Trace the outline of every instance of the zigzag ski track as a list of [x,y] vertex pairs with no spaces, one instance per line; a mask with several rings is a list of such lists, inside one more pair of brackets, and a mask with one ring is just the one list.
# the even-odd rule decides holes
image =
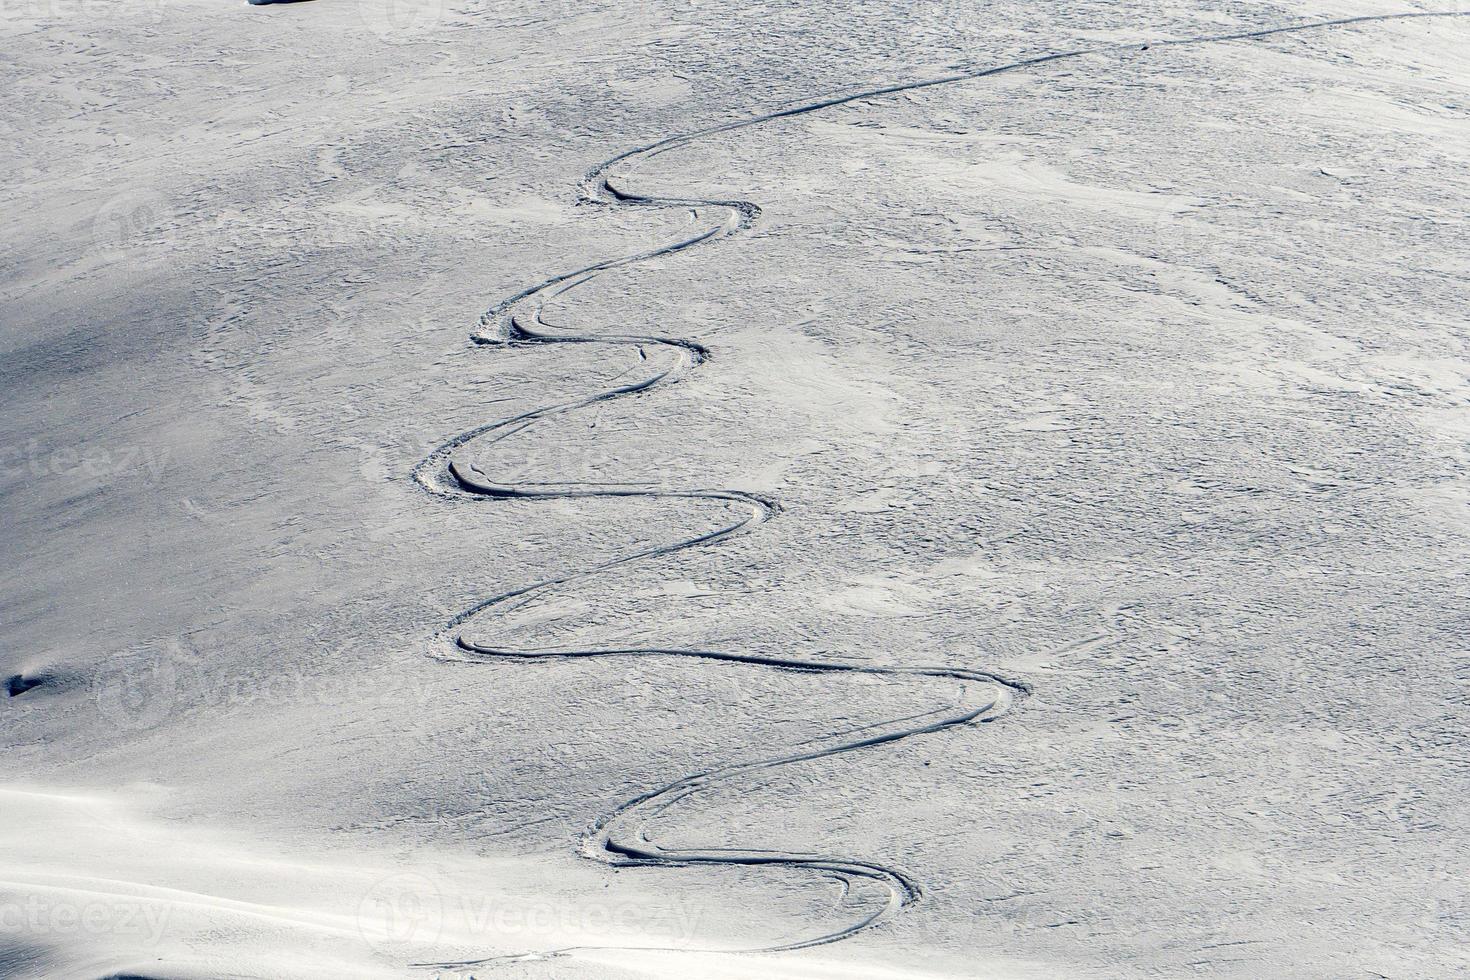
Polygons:
[[[684,209],[719,219],[698,234],[650,250],[606,260],[546,279],[509,297],[484,314],[471,340],[487,347],[514,348],[550,344],[599,344],[634,348],[645,360],[649,349],[670,353],[669,364],[644,378],[579,399],[540,407],[465,431],[443,443],[413,469],[412,477],[429,495],[458,503],[482,503],[496,499],[643,498],[669,502],[715,502],[731,511],[731,519],[711,532],[631,553],[593,567],[566,572],[477,602],[448,622],[434,656],[467,664],[499,660],[660,657],[755,665],[781,671],[930,678],[963,687],[963,705],[938,717],[859,738],[839,732],[774,757],[738,763],[689,775],[628,800],[597,819],[583,837],[582,850],[588,857],[619,866],[688,867],[702,865],[777,867],[877,885],[888,897],[839,928],[756,949],[718,950],[751,953],[790,951],[841,941],[873,927],[924,896],[920,883],[894,866],[848,856],[723,849],[667,849],[651,841],[645,831],[649,822],[686,798],[709,787],[787,765],[853,752],[1001,718],[1030,692],[1028,685],[983,670],[960,667],[884,667],[680,648],[517,649],[486,645],[462,634],[459,629],[476,618],[618,566],[708,545],[750,532],[780,514],[779,502],[736,489],[674,489],[616,484],[506,484],[453,457],[469,443],[491,444],[545,420],[613,399],[645,393],[676,382],[710,358],[710,352],[696,340],[647,335],[588,336],[557,333],[542,317],[547,302],[607,272],[736,236],[751,228],[762,214],[757,204],[736,200],[650,197],[615,185],[613,169],[706,138],[877,97],[981,79],[1090,55],[1263,39],[1279,35],[1401,20],[1470,16],[1468,11],[1363,16],[1179,40],[1067,50],[982,69],[840,95],[663,139],[615,156],[589,172],[580,188],[585,202],[608,208]],[[572,947],[473,960],[418,965],[435,968],[466,968],[589,951],[594,947]],[[641,950],[669,948],[630,945],[594,949]]]

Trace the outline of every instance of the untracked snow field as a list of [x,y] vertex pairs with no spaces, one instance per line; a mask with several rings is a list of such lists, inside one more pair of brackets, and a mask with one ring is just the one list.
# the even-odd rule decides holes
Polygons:
[[896,0],[336,0],[252,6],[241,0],[0,0],[0,517],[0,977],[28,980],[486,980],[950,980],[956,978],[1470,977],[1470,15],[1437,3]]

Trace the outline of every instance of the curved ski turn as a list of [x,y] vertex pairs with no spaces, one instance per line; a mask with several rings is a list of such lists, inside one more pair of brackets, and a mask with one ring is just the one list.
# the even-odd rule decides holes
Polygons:
[[[645,830],[652,819],[704,789],[778,767],[876,747],[908,738],[996,720],[1029,692],[1029,685],[985,671],[958,667],[885,667],[681,648],[509,649],[478,642],[458,630],[476,617],[625,564],[712,544],[750,531],[780,514],[778,502],[736,489],[674,489],[616,484],[508,484],[454,458],[456,451],[472,442],[494,443],[540,422],[609,400],[646,393],[677,381],[709,359],[709,351],[696,340],[652,335],[587,336],[558,333],[542,318],[547,302],[607,272],[737,235],[752,227],[762,212],[748,201],[647,196],[615,186],[611,172],[620,165],[652,157],[696,140],[872,98],[994,76],[1087,55],[1257,39],[1283,34],[1395,20],[1470,16],[1470,10],[1362,16],[1212,36],[1056,52],[987,68],[845,94],[670,137],[621,153],[587,173],[580,188],[584,202],[604,207],[680,208],[719,219],[701,232],[651,250],[609,259],[552,277],[514,294],[485,313],[471,339],[478,345],[512,348],[548,344],[599,344],[634,348],[643,360],[650,348],[669,352],[670,363],[640,380],[577,399],[540,407],[460,433],[438,447],[412,470],[413,480],[434,497],[455,502],[479,502],[496,498],[542,499],[639,497],[667,501],[716,501],[732,512],[729,521],[706,533],[630,553],[591,567],[567,572],[484,599],[452,618],[441,635],[440,659],[471,663],[508,659],[674,657],[753,665],[784,671],[930,678],[960,685],[963,704],[918,716],[869,727],[887,730],[858,738],[856,732],[839,732],[777,756],[729,765],[690,775],[632,798],[596,820],[583,836],[583,854],[613,865],[684,867],[700,865],[773,866],[877,884],[888,898],[840,928],[770,946],[719,952],[780,952],[838,942],[869,928],[923,896],[919,883],[896,867],[847,856],[731,849],[668,849],[653,842]],[[421,966],[459,968],[596,950],[670,949],[666,947],[576,947]]]

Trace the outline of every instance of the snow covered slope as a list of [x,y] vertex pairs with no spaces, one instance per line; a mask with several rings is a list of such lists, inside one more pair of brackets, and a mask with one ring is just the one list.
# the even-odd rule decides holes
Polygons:
[[800,3],[325,0],[268,6],[156,0],[132,6],[35,1],[1,11],[6,232],[0,238],[0,495],[4,512],[0,823],[13,853],[0,877],[0,975],[8,977],[634,977],[1449,976],[1470,969],[1465,671],[1467,527],[1470,19],[1437,4]]

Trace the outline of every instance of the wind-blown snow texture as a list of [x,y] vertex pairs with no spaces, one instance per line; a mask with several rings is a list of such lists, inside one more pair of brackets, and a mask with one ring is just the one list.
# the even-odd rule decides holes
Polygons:
[[[186,25],[128,27],[135,48],[165,56],[189,28],[254,46],[266,88],[204,95],[231,55],[170,67],[183,99],[110,65],[70,63],[107,26],[46,11],[6,26],[17,74],[47,96],[18,120],[18,150],[41,159],[177,104],[208,120],[199,133],[144,127],[129,159],[192,168],[191,184],[123,183],[94,148],[60,179],[21,166],[29,213],[81,219],[20,224],[7,260],[8,498],[16,515],[15,645],[5,686],[16,721],[6,828],[31,846],[0,894],[0,960],[12,975],[533,975],[540,976],[1439,975],[1465,968],[1463,700],[1452,699],[1465,605],[1464,347],[1465,19],[1452,11],[1277,11],[864,7],[821,22],[797,7],[690,11],[650,3],[605,10],[434,6],[234,12],[187,8]],[[504,282],[469,351],[442,356],[453,317]],[[581,210],[556,192],[587,153],[640,138],[585,177]],[[325,31],[368,41],[329,66],[305,53]],[[413,66],[413,84],[364,90],[364,79]],[[572,841],[625,874],[569,863]],[[120,87],[130,98],[89,106],[86,86]],[[306,79],[336,98],[329,108],[298,96]],[[110,199],[76,203],[100,176]]]

